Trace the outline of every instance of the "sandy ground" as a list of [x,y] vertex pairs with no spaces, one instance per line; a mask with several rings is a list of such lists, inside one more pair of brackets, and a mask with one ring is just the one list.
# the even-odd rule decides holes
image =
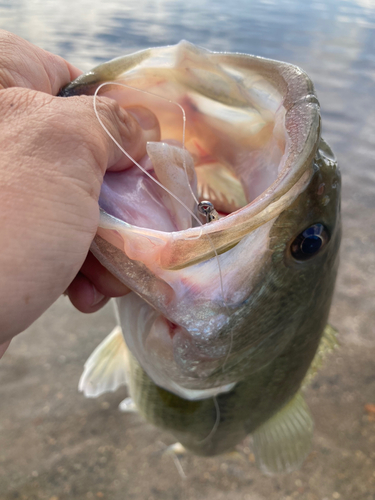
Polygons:
[[[207,459],[187,456],[180,459],[187,478],[182,479],[171,457],[162,453],[174,438],[146,423],[136,414],[122,414],[116,408],[126,394],[125,388],[96,399],[88,400],[78,393],[77,386],[84,361],[114,324],[111,306],[92,316],[85,316],[75,311],[63,297],[25,333],[15,340],[1,362],[0,407],[0,499],[46,500],[90,499],[103,498],[113,500],[196,500],[200,499],[231,500],[290,500],[296,498],[310,500],[375,500],[375,415],[366,411],[365,405],[375,401],[374,343],[372,339],[373,308],[358,297],[366,283],[370,283],[368,292],[372,292],[373,284],[368,279],[368,258],[361,276],[359,263],[353,259],[342,268],[331,317],[341,332],[341,347],[333,352],[307,391],[307,399],[315,419],[315,436],[313,450],[300,471],[282,477],[267,477],[262,475],[254,464],[250,440],[240,445],[233,455]],[[344,256],[353,254],[349,237],[343,245]]]

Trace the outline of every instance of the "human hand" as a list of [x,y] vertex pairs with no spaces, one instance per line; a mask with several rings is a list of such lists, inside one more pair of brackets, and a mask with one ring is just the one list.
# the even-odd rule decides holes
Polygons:
[[[112,296],[124,295],[129,290],[105,270],[88,251],[97,229],[99,218],[98,199],[105,169],[119,170],[127,168],[129,163],[103,130],[94,114],[92,97],[86,96],[64,98],[55,97],[60,88],[79,75],[80,71],[61,58],[51,54],[15,36],[0,30],[0,185],[0,241],[2,245],[0,256],[0,345],[30,326],[66,289],[73,304],[84,313],[97,310]],[[110,99],[99,97],[97,103],[99,113],[111,133],[136,160],[145,154],[147,141],[160,139],[160,131],[156,117],[144,108],[133,108],[127,112]]]

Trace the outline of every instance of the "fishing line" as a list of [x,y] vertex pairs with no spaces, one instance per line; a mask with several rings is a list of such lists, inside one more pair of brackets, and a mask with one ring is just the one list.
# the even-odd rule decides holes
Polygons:
[[[171,457],[182,480],[186,480],[187,476],[185,472],[179,459],[179,455],[184,455],[186,451],[184,447],[180,443],[176,442],[175,444],[168,446],[163,442],[159,440],[159,443],[163,446],[164,450],[162,451],[162,455],[169,456]],[[153,453],[153,455],[157,455],[161,453],[158,451]]]
[[[123,83],[113,82],[105,82],[97,87],[94,94],[93,105],[95,114],[100,124],[106,133],[122,152],[127,157],[146,175],[154,182],[176,200],[193,217],[200,226],[200,234],[196,237],[190,237],[186,239],[199,239],[203,233],[207,237],[217,260],[222,298],[223,302],[228,314],[230,314],[224,292],[223,280],[220,262],[216,248],[213,243],[212,239],[208,234],[204,233],[203,224],[199,219],[186,205],[186,204],[167,188],[163,185],[138,163],[134,159],[121,145],[111,133],[105,125],[99,115],[97,108],[97,98],[99,90],[107,85],[117,85],[150,95],[166,101],[176,106],[181,110],[183,119],[182,144],[184,151],[185,149],[186,117],[185,111],[180,104],[169,99],[151,92],[133,87]],[[183,166],[188,186],[191,194],[198,207],[200,203],[198,199],[197,199],[189,181],[186,166],[186,159],[183,157]]]
[[[133,87],[123,83],[113,82],[105,82],[98,86],[94,93],[93,104],[95,114],[100,124],[104,130],[125,156],[129,158],[141,171],[185,208],[190,215],[196,220],[200,227],[200,234],[196,237],[186,239],[199,239],[203,234],[207,237],[216,258],[218,267],[221,292],[223,303],[228,315],[231,315],[224,292],[223,278],[219,256],[211,237],[206,233],[204,233],[204,228],[202,223],[196,215],[189,209],[184,202],[156,179],[135,160],[121,145],[111,133],[105,125],[99,115],[97,108],[97,99],[98,93],[105,85],[116,85],[131,89],[136,91],[156,97],[177,106],[181,110],[183,122],[182,139],[182,144],[183,150],[186,150],[185,145],[186,123],[186,112],[180,104],[169,99],[151,92]],[[213,399],[216,411],[216,419],[213,427],[208,436],[198,443],[203,443],[209,440],[215,434],[220,422],[220,410],[216,395]],[[183,161],[183,166],[187,183],[190,193],[199,208],[200,204],[190,184],[186,166],[186,160],[184,156]],[[223,373],[232,349],[233,343],[233,333],[231,329],[230,341],[230,345],[222,366]]]
[[172,455],[171,456],[174,463],[180,476],[182,480],[186,480],[187,478],[187,477],[184,471],[181,463],[179,459],[176,454],[172,453]]
[[218,405],[217,397],[213,395],[213,400],[216,412],[216,417],[214,425],[209,434],[203,439],[199,441],[198,440],[198,444],[203,444],[209,440],[216,432],[219,426],[221,413],[220,412],[219,403]]
[[[107,134],[118,147],[126,157],[127,157],[146,175],[154,182],[171,196],[186,209],[191,216],[202,226],[203,226],[201,222],[195,214],[187,207],[185,203],[181,200],[173,193],[156,179],[145,169],[124,149],[107,128],[100,117],[97,108],[97,103],[96,101],[99,90],[106,85],[117,85],[132,89],[140,92],[149,94],[158,97],[178,106],[182,109],[184,118],[183,127],[183,142],[185,139],[185,123],[186,117],[183,108],[179,104],[169,100],[170,99],[165,98],[144,90],[135,88],[121,83],[111,82],[105,82],[98,87],[95,91],[93,105],[95,114],[100,124]],[[184,158],[183,164],[186,176],[187,176],[185,160]],[[188,183],[189,186],[192,191],[189,181]],[[183,150],[184,149],[184,142],[183,145]],[[194,192],[193,195],[195,199]],[[201,233],[198,238],[201,236]]]

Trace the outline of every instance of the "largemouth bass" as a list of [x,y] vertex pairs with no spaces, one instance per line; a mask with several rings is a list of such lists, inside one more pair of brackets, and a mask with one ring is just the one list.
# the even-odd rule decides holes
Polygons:
[[[91,354],[79,386],[91,398],[127,382],[134,405],[145,420],[171,431],[184,447],[199,455],[216,455],[231,449],[248,434],[253,434],[254,452],[259,466],[266,472],[287,472],[299,466],[310,450],[313,422],[299,389],[310,373],[333,338],[327,322],[337,270],[340,239],[340,175],[332,151],[320,136],[320,108],[311,80],[303,71],[293,65],[242,54],[213,53],[183,41],[175,46],[150,49],[107,62],[80,77],[63,90],[62,95],[92,94],[102,82],[115,82],[102,92],[116,99],[122,107],[142,105],[152,110],[160,120],[161,142],[149,143],[142,166],[159,185],[135,166],[122,173],[106,173],[100,200],[101,211],[100,226],[91,249],[96,258],[134,292],[117,300],[120,326]],[[220,217],[200,227],[190,213],[197,213],[194,198],[211,201]],[[183,107],[186,118],[185,140],[181,146],[182,115],[168,99]],[[131,91],[130,86],[150,93]]]

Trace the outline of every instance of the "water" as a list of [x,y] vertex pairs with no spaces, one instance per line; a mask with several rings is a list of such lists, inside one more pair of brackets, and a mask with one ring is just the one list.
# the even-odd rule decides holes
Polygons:
[[93,400],[85,400],[75,391],[83,361],[113,325],[112,311],[108,308],[89,318],[76,313],[63,298],[24,334],[14,341],[0,368],[2,406],[0,410],[0,499],[77,499],[94,498],[151,500],[224,499],[237,500],[324,499],[371,500],[375,499],[375,422],[367,415],[364,405],[375,402],[375,306],[375,97],[375,0],[282,1],[238,0],[232,6],[220,0],[190,0],[84,1],[0,0],[0,27],[9,30],[50,51],[57,53],[85,71],[108,59],[151,46],[172,44],[183,38],[212,50],[247,52],[300,65],[313,80],[321,103],[324,136],[337,154],[343,175],[343,203],[344,233],[341,256],[342,263],[330,320],[340,332],[341,347],[332,356],[307,392],[307,398],[316,422],[314,449],[301,470],[282,478],[265,478],[252,464],[253,458],[246,442],[238,448],[238,454],[229,458],[203,459],[188,456],[181,461],[189,480],[183,482],[171,459],[160,454],[165,444],[173,443],[168,435],[142,422],[137,415],[122,415],[115,410],[125,391]]

